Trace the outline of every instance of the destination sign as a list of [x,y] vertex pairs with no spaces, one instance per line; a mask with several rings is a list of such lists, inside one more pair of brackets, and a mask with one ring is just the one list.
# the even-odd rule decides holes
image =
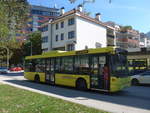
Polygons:
[[84,54],[88,53],[88,50],[84,50],[80,51],[76,51],[77,56],[79,54]]

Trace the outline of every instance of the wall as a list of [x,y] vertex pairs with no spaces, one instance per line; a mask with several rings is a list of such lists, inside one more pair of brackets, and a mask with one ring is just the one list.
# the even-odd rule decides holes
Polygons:
[[106,33],[106,28],[105,28],[100,25],[94,23],[90,21],[84,19],[80,17],[77,17],[77,29],[76,27],[77,31],[77,39],[76,50],[86,49],[85,48],[85,46],[88,46],[88,48],[96,48],[95,43],[96,45],[96,42],[103,44],[100,46],[105,47],[107,46]]
[[42,43],[42,49],[44,49],[48,48],[48,51],[52,50],[51,49],[51,24],[48,24],[48,31],[42,32],[42,37],[48,36],[48,42],[46,43]]
[[[56,31],[56,23],[49,24],[48,33],[44,32],[42,33],[42,37],[47,36],[48,34],[49,38],[49,42],[47,43],[42,44],[42,48],[44,48],[48,47],[49,49],[49,51],[53,49],[63,47],[67,46],[65,45],[68,44],[72,44],[76,42],[75,47],[76,51],[77,50],[85,49],[85,46],[88,46],[88,48],[96,48],[96,43],[100,43],[102,44],[101,47],[106,47],[107,45],[107,32],[105,27],[102,27],[102,26],[87,20],[80,17],[75,17],[75,24],[73,25],[68,26],[68,20],[69,18],[73,18],[74,16],[70,16],[57,22],[59,25],[59,27]],[[71,39],[68,39],[68,32],[70,32],[71,31],[75,31],[75,38]],[[64,33],[64,40],[61,40],[61,33]],[[64,28],[61,28],[61,22],[64,21]],[[56,41],[56,35],[58,35],[59,39],[60,40]],[[52,39],[52,44],[51,42]],[[52,46],[52,49],[51,48]]]
[[[52,31],[53,29],[52,34],[52,48],[56,48],[63,47],[67,44],[71,42],[76,40],[76,38],[70,39],[68,39],[68,32],[73,31],[77,32],[76,31],[76,21],[75,19],[75,24],[73,25],[68,26],[68,19],[70,18],[74,18],[72,16],[68,18],[65,18],[65,19],[58,22],[57,22],[59,25],[59,29],[56,30],[56,24],[53,24],[52,27]],[[64,33],[64,40],[61,40],[61,33]],[[61,28],[61,22],[64,21],[64,28]],[[56,39],[56,35],[58,35],[59,39],[56,43],[55,37]]]

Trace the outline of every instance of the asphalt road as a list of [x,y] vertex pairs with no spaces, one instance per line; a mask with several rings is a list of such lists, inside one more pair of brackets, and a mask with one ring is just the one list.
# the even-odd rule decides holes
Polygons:
[[79,91],[73,88],[64,87],[56,86],[51,86],[47,84],[38,84],[24,79],[23,74],[24,73],[11,73],[4,75],[0,75],[0,82],[4,82],[4,83],[8,84],[25,89],[33,91],[47,95],[63,99],[69,101],[81,104],[103,110],[116,113],[150,113],[150,85],[138,86],[133,86],[117,93],[109,94],[102,92],[93,91],[89,91],[83,92],[85,91]]

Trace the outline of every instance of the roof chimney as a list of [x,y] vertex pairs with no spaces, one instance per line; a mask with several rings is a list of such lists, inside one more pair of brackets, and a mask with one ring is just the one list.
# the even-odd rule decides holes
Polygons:
[[63,15],[65,12],[65,8],[63,6],[60,10],[60,14]]
[[100,13],[96,13],[95,19],[99,21],[101,21],[101,14]]
[[81,13],[83,11],[83,7],[80,3],[80,5],[78,5],[78,9]]

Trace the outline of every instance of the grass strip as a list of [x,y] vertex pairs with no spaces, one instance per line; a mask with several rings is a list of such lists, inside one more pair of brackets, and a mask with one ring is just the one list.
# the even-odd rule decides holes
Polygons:
[[78,104],[73,103],[63,100],[48,96],[33,92],[17,88],[4,84],[0,84],[0,113],[109,113],[107,112],[106,112],[91,108]]

